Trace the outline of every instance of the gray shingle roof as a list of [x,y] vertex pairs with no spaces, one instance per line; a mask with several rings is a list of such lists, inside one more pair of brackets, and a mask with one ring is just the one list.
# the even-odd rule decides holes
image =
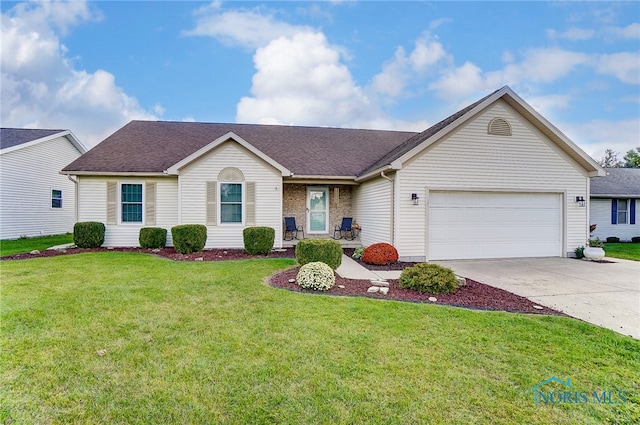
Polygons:
[[310,127],[243,124],[133,121],[126,125],[75,161],[64,168],[64,172],[161,172],[229,132],[233,132],[274,160],[298,175],[323,176],[356,176],[385,154],[416,134],[411,132]]
[[65,131],[60,129],[30,129],[8,128],[0,128],[0,149],[4,149],[16,146],[53,135]]
[[636,168],[606,168],[608,175],[603,177],[595,177],[591,178],[591,195],[610,195],[640,197],[640,169]]

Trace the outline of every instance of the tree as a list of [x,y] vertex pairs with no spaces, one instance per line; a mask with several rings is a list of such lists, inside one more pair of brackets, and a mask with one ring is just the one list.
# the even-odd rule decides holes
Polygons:
[[640,168],[640,147],[638,148],[629,150],[624,157],[625,162],[626,161],[624,166],[627,168]]
[[623,166],[623,162],[618,158],[618,153],[611,149],[606,149],[605,154],[599,162],[602,167],[609,168],[618,168]]

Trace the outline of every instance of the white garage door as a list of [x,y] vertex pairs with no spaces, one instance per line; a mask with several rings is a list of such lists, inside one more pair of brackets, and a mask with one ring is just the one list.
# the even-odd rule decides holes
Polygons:
[[560,194],[537,193],[455,192],[431,192],[429,198],[429,260],[456,259],[561,256],[562,244],[561,232],[562,214]]

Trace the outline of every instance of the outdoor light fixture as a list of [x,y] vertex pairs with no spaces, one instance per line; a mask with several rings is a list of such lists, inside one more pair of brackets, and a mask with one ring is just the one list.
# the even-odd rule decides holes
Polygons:
[[579,205],[579,207],[584,207],[586,206],[586,202],[584,197],[582,196],[576,196],[575,200]]
[[418,193],[412,193],[411,198],[413,205],[419,205],[419,198],[417,194]]

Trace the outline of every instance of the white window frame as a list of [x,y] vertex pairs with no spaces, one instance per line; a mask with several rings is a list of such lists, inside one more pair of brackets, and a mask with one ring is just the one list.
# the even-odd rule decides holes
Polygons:
[[[217,207],[218,225],[225,226],[244,226],[246,218],[246,191],[245,182],[233,181],[219,181],[217,189],[217,200],[216,198]],[[236,184],[241,185],[241,210],[242,218],[241,222],[222,222],[222,191],[221,187],[226,184]]]
[[[128,225],[137,226],[144,225],[145,221],[145,185],[144,181],[118,181],[117,207],[118,219],[118,224],[127,226]],[[122,187],[124,184],[131,185],[141,185],[142,189],[142,201],[141,205],[142,209],[141,221],[137,222],[123,221],[122,218]]]
[[[625,199],[621,198],[616,200],[617,205],[616,212],[616,224],[629,224],[630,206],[630,199]],[[623,201],[626,203],[626,208],[622,210],[621,208],[620,210],[620,202]],[[625,216],[625,220],[623,221],[620,220],[620,212],[624,212]]]
[[[62,189],[57,189],[51,188],[50,190],[51,198],[50,209],[55,210],[63,209],[64,204],[63,191]],[[54,200],[58,200],[60,201],[60,205],[59,207],[55,207],[53,206],[53,202]],[[60,197],[58,198],[54,197],[53,191],[59,191],[60,193]]]

